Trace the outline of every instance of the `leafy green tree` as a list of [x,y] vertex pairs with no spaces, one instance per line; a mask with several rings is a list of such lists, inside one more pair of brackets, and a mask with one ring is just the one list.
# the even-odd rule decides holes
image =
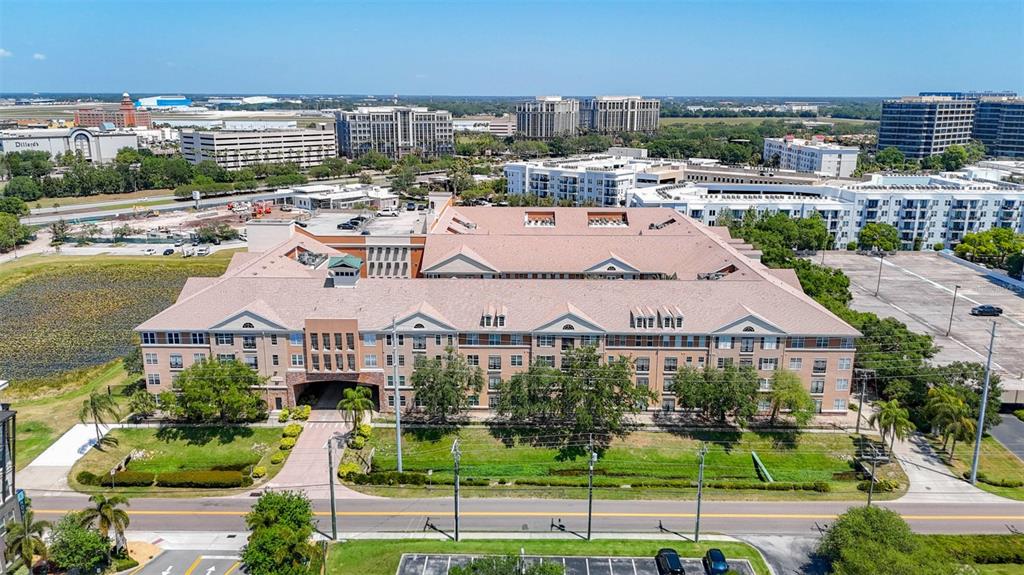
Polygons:
[[98,531],[84,525],[78,513],[68,513],[55,526],[51,535],[51,540],[49,558],[58,567],[65,570],[77,569],[81,573],[94,573],[106,563],[109,555],[110,545],[109,540]]
[[41,520],[35,520],[33,510],[27,508],[20,521],[11,521],[6,524],[5,529],[6,553],[8,557],[15,557],[21,560],[23,564],[31,568],[35,555],[44,559],[49,555],[44,534],[51,526],[50,522]]
[[0,251],[6,251],[11,249],[18,245],[26,243],[31,236],[30,228],[21,224],[16,216],[6,213],[0,212]]
[[22,198],[14,196],[8,196],[0,196],[0,213],[5,213],[10,214],[18,218],[29,214],[30,210],[28,206]]
[[788,370],[776,370],[772,375],[771,407],[770,424],[774,425],[780,410],[787,409],[799,427],[803,426],[810,422],[814,415],[816,410],[814,399],[805,388],[799,376]]
[[357,425],[363,420],[366,414],[372,412],[376,406],[372,399],[372,392],[368,387],[360,386],[343,390],[343,397],[337,405],[337,409],[350,418],[353,423]]
[[449,417],[457,415],[469,407],[469,396],[479,394],[483,387],[483,371],[478,367],[469,365],[465,357],[457,353],[451,348],[446,348],[444,357],[440,359],[417,358],[411,378],[412,385],[425,413],[430,417],[445,422]]
[[895,147],[890,146],[879,152],[875,157],[875,161],[884,168],[891,170],[899,170],[903,169],[906,159],[902,151]]
[[54,245],[59,245],[67,242],[70,236],[70,228],[67,222],[62,218],[50,224],[50,230],[52,238],[50,242]]
[[95,494],[88,499],[92,505],[79,512],[78,516],[84,527],[96,527],[103,539],[109,539],[112,531],[115,539],[115,548],[120,549],[125,548],[124,533],[131,522],[128,514],[121,506],[130,506],[128,498],[122,495],[115,495],[108,498],[101,494]]
[[20,199],[27,202],[36,200],[42,197],[42,191],[38,182],[27,176],[14,176],[6,185],[3,190],[4,195]]
[[1007,258],[1013,255],[1020,255],[1024,248],[1024,234],[1018,234],[1008,228],[992,228],[982,232],[966,234],[958,245],[954,249],[957,256],[975,261],[989,261],[1004,268]]
[[819,544],[818,554],[831,564],[832,572],[838,575],[903,575],[923,573],[946,575],[957,573],[960,567],[948,558],[930,552],[922,546],[905,521],[895,512],[877,507],[855,507],[838,517],[831,525]]
[[[980,415],[980,407],[985,368],[981,362],[954,362],[933,369],[935,380],[943,385],[948,385],[961,399],[967,407],[969,417],[977,421]],[[984,428],[986,432],[992,427],[999,424],[1001,420],[999,415],[1002,392],[1000,375],[993,372],[990,377],[988,402],[984,424]]]
[[360,166],[382,172],[389,170],[392,166],[392,162],[388,157],[377,151],[370,151],[356,159],[355,162]]
[[957,412],[951,421],[945,426],[944,431],[953,439],[950,448],[950,458],[955,459],[955,447],[958,440],[969,441],[974,438],[976,431],[976,426],[975,419],[968,416],[968,411],[965,405]]
[[512,423],[523,425],[535,425],[565,441],[585,433],[600,434],[604,436],[620,435],[626,432],[627,417],[644,409],[654,399],[650,389],[634,385],[632,362],[628,357],[604,362],[595,347],[578,347],[563,352],[561,369],[537,363],[533,364],[524,372],[514,374],[509,380],[502,382],[496,411]]
[[175,415],[189,421],[206,422],[234,422],[255,421],[266,417],[267,405],[255,388],[265,384],[266,378],[259,375],[255,370],[236,360],[224,361],[208,359],[191,366],[182,371],[173,386],[177,397],[170,408]]
[[249,575],[312,575],[311,563],[319,552],[309,540],[312,530],[308,527],[296,530],[284,525],[274,525],[269,527],[253,531],[249,536],[247,544],[243,547],[241,556],[244,572]]
[[1021,279],[1024,274],[1024,254],[1020,253],[1017,253],[1010,256],[1006,259],[1006,266],[1008,274],[1015,279]]
[[304,493],[297,491],[269,491],[261,495],[245,518],[246,524],[249,530],[254,531],[266,529],[275,525],[281,525],[296,531],[311,527],[313,519],[313,513],[309,499]]
[[862,228],[858,238],[859,247],[864,250],[875,249],[886,251],[894,251],[900,248],[900,244],[899,233],[895,227],[889,224],[872,222],[867,224]]
[[142,417],[148,417],[153,415],[158,408],[155,397],[151,393],[144,389],[137,389],[130,397],[128,403],[128,408],[132,414]]
[[79,410],[78,415],[81,422],[85,423],[90,420],[93,422],[97,441],[97,446],[101,444],[102,438],[100,426],[106,424],[109,418],[116,421],[120,416],[115,402],[112,396],[106,393],[94,391],[83,402]]
[[563,565],[549,562],[539,563],[523,566],[519,557],[512,555],[501,557],[484,557],[464,566],[453,566],[448,575],[563,575],[565,571]]
[[402,165],[400,165],[395,167],[392,171],[391,185],[393,189],[400,191],[406,191],[416,183],[415,173],[412,168]]
[[701,370],[685,366],[677,375],[674,387],[680,406],[689,409],[697,409],[704,417],[722,422],[731,417],[741,424],[757,413],[758,390],[759,386],[756,370],[749,366],[737,367],[731,364],[719,369],[708,366]]
[[969,157],[967,152],[963,145],[954,144],[949,146],[940,156],[940,161],[943,169],[950,171],[958,170],[968,163]]
[[130,236],[142,233],[141,229],[132,226],[128,223],[125,223],[112,229],[112,234],[113,238],[116,242],[122,240]]
[[358,177],[358,183],[368,185],[373,183],[373,178],[371,174],[365,173],[360,173]]

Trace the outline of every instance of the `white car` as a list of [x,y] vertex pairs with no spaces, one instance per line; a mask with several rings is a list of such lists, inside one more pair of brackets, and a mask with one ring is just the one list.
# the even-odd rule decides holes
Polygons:
[[157,251],[153,248],[147,248],[142,252],[146,255],[154,255]]
[[383,211],[378,211],[376,215],[379,217],[399,217],[399,212],[395,210],[381,210]]

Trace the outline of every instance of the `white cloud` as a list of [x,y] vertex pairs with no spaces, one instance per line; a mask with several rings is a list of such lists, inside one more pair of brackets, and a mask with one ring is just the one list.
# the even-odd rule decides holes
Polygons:
[[41,53],[34,53],[32,57],[35,60],[46,60],[46,55]]
[[13,56],[13,53],[5,49],[1,48],[0,49],[0,58],[4,58]]

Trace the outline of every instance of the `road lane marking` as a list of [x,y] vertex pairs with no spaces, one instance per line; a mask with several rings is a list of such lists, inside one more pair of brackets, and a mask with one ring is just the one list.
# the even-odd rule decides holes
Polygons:
[[[838,514],[768,513],[705,513],[700,514],[705,518],[742,519],[835,519]],[[337,517],[452,517],[454,513],[443,511],[339,511]],[[904,519],[920,520],[1015,521],[1024,521],[1024,515],[903,515]],[[133,510],[128,514],[139,516],[245,516],[248,512],[242,511],[178,511],[174,510],[162,511]],[[618,518],[696,518],[696,513],[636,512],[594,512],[593,517]],[[462,511],[459,516],[466,517],[552,517],[551,511]],[[71,510],[35,510],[38,515],[66,515]],[[587,512],[556,512],[561,517],[587,517]],[[313,515],[330,517],[329,511],[317,511]]]
[[201,562],[202,562],[203,558],[200,554],[195,560],[192,564],[186,571],[184,575],[191,575]]
[[236,562],[231,565],[225,572],[224,575],[229,575],[239,567],[240,563],[236,561]]

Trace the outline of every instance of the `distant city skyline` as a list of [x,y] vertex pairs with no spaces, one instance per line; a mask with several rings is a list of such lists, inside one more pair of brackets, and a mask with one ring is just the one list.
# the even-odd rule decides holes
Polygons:
[[469,96],[634,94],[652,96],[878,97],[951,90],[1024,90],[1024,2],[1016,0],[885,1],[881,0],[815,2],[794,0],[654,1],[627,2],[562,0],[547,2],[453,0],[446,2],[334,2],[302,0],[286,3],[181,0],[174,2],[4,0],[0,5],[0,93],[31,92],[318,94],[376,94]]

